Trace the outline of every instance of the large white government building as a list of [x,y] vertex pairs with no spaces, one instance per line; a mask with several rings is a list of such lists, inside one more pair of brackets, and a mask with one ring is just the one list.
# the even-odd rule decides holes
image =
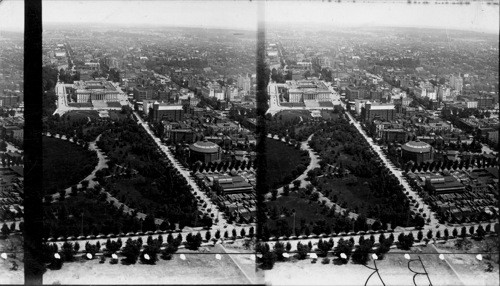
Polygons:
[[82,103],[100,101],[108,102],[109,101],[120,101],[125,94],[116,86],[112,82],[103,80],[92,80],[90,81],[75,81],[73,85],[74,91],[76,94],[77,99],[77,103]]
[[333,93],[323,81],[313,80],[293,80],[291,81],[287,81],[286,83],[288,90],[289,98],[289,102],[303,102],[307,100],[326,101],[333,101]]

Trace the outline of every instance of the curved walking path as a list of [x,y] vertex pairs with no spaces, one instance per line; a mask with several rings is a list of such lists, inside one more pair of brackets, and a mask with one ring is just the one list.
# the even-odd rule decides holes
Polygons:
[[[89,150],[96,151],[98,158],[98,163],[95,167],[91,174],[90,174],[77,184],[77,187],[81,190],[82,186],[81,182],[87,180],[89,183],[88,187],[90,188],[100,185],[95,179],[96,172],[100,170],[108,167],[108,161],[107,157],[97,146],[97,142],[101,136],[100,134],[93,142],[89,143]],[[101,188],[101,191],[106,194],[107,198],[105,199],[109,202],[112,202],[115,207],[119,208],[123,205],[123,212],[126,213],[131,214],[134,210],[114,197],[108,192],[103,188]],[[139,211],[136,216],[140,219],[145,219],[147,215]],[[69,197],[71,193],[71,187],[65,188],[65,197]],[[53,201],[59,199],[61,193],[52,194]],[[63,136],[56,134],[55,137],[64,140],[73,141],[68,139]],[[164,221],[160,219],[155,219],[155,224],[160,224]],[[49,132],[47,136],[51,136]]]
[[[204,239],[206,231],[211,231],[213,236],[218,229],[221,233],[222,238],[226,230],[231,238],[232,234],[232,230],[236,229],[238,237],[240,235],[241,229],[245,229],[247,235],[253,225],[255,231],[255,223],[252,224],[239,226],[225,225],[218,225],[214,224],[211,230],[207,230],[200,227],[184,227],[182,233],[184,238],[189,233],[200,232]],[[94,181],[96,172],[101,169],[107,167],[107,156],[97,147],[96,143],[100,138],[101,134],[94,141],[89,144],[89,149],[97,151],[99,162],[92,173],[83,180],[89,180],[89,187],[99,185],[98,182]],[[117,207],[124,206],[124,212],[129,213],[133,212],[134,210],[121,202],[103,189],[102,190],[107,196],[107,201],[112,203]],[[107,238],[96,238],[92,239],[88,239],[78,240],[76,239],[68,241],[75,242],[88,242],[94,243],[100,242],[102,244],[106,242]],[[146,242],[148,235],[135,235],[131,236],[123,236],[122,240],[130,237],[136,239],[141,237],[146,244]],[[145,220],[146,214],[138,212],[137,217]],[[71,188],[66,188],[66,196],[70,196]],[[164,221],[160,219],[155,219],[155,224],[160,224]],[[53,199],[59,198],[59,193],[52,195]],[[55,137],[63,140],[67,140],[62,136],[56,135]],[[59,241],[54,243],[56,243],[60,246],[65,242]],[[165,242],[168,234],[162,234]],[[178,232],[174,232],[173,235],[176,236]],[[153,236],[157,237],[158,233]],[[81,188],[81,182],[79,185]],[[202,193],[200,190],[198,193]],[[50,136],[49,132],[47,135]]]
[[[295,179],[300,181],[300,187],[304,188],[311,183],[306,181],[307,175],[309,171],[320,167],[319,163],[320,159],[318,154],[308,145],[314,135],[314,133],[309,136],[307,140],[301,142],[301,150],[306,150],[309,154],[310,162],[305,171]],[[325,205],[330,208],[334,207],[337,213],[344,213],[348,210],[341,207],[337,204],[333,203],[328,197],[326,197],[314,187],[313,191],[317,192],[319,196],[318,199],[319,202],[325,201]],[[351,218],[356,219],[359,215],[350,211],[347,215]],[[277,198],[283,195],[283,187],[277,188],[278,192]],[[268,138],[279,140],[277,136],[272,137],[272,135],[268,133]],[[272,197],[272,193],[266,194],[266,199],[268,200]],[[293,183],[289,185],[290,189],[294,188],[293,187]],[[368,223],[372,223],[374,220],[369,219]],[[286,143],[285,139],[280,140]]]

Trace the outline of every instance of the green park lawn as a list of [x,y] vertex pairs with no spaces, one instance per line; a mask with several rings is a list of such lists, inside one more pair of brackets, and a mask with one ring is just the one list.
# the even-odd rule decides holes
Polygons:
[[43,163],[43,176],[44,180],[43,189],[44,193],[51,194],[71,186],[78,183],[90,174],[94,169],[98,161],[97,156],[93,152],[86,150],[75,144],[64,140],[46,137],[42,137]]
[[[324,207],[316,202],[312,202],[305,198],[301,198],[297,192],[293,191],[287,196],[281,196],[275,200],[266,202],[266,206],[270,209],[275,207],[279,210],[285,208],[290,211],[294,209],[296,213],[295,218],[295,227],[300,229],[301,221],[304,220],[306,225],[313,223],[320,220],[326,220],[328,219],[326,210],[325,212]],[[277,220],[269,219],[267,222],[267,226],[271,229],[275,229]],[[291,215],[287,217],[283,217],[291,229],[293,226],[293,216]]]
[[301,152],[293,147],[273,139],[266,138],[267,174],[267,183],[269,187],[281,186],[294,180],[299,174],[294,175],[293,171],[297,169],[297,166],[301,164],[306,167],[309,163],[309,156],[301,156]]
[[84,119],[90,118],[91,120],[100,118],[99,117],[99,113],[97,111],[85,110],[74,110],[66,113],[61,117],[64,119],[69,119],[70,122],[77,121]]
[[[349,178],[336,178],[332,176],[331,178],[325,177],[319,178],[319,185],[323,189],[323,193],[328,194],[328,198],[333,202],[335,202],[341,206],[344,201],[346,207],[354,211],[357,206],[359,208],[357,213],[363,214],[367,215],[367,209],[370,204],[374,204],[382,201],[382,199],[374,197],[369,187],[367,178],[357,178],[353,176]],[[336,195],[337,200],[333,199]]]

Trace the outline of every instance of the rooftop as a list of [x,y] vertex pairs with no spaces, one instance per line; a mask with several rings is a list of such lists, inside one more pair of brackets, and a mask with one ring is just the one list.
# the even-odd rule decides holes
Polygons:
[[402,149],[406,151],[413,152],[421,153],[426,152],[430,152],[431,150],[431,146],[428,144],[424,142],[418,141],[410,141],[408,142],[402,146]]

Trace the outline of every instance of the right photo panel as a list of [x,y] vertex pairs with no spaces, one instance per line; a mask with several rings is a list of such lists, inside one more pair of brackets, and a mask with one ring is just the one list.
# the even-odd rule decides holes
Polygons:
[[266,169],[257,174],[258,222],[256,252],[257,271],[267,285],[499,285],[498,153],[499,105],[498,101],[499,43],[499,1],[339,1],[265,1],[259,12],[257,75],[257,162]]

